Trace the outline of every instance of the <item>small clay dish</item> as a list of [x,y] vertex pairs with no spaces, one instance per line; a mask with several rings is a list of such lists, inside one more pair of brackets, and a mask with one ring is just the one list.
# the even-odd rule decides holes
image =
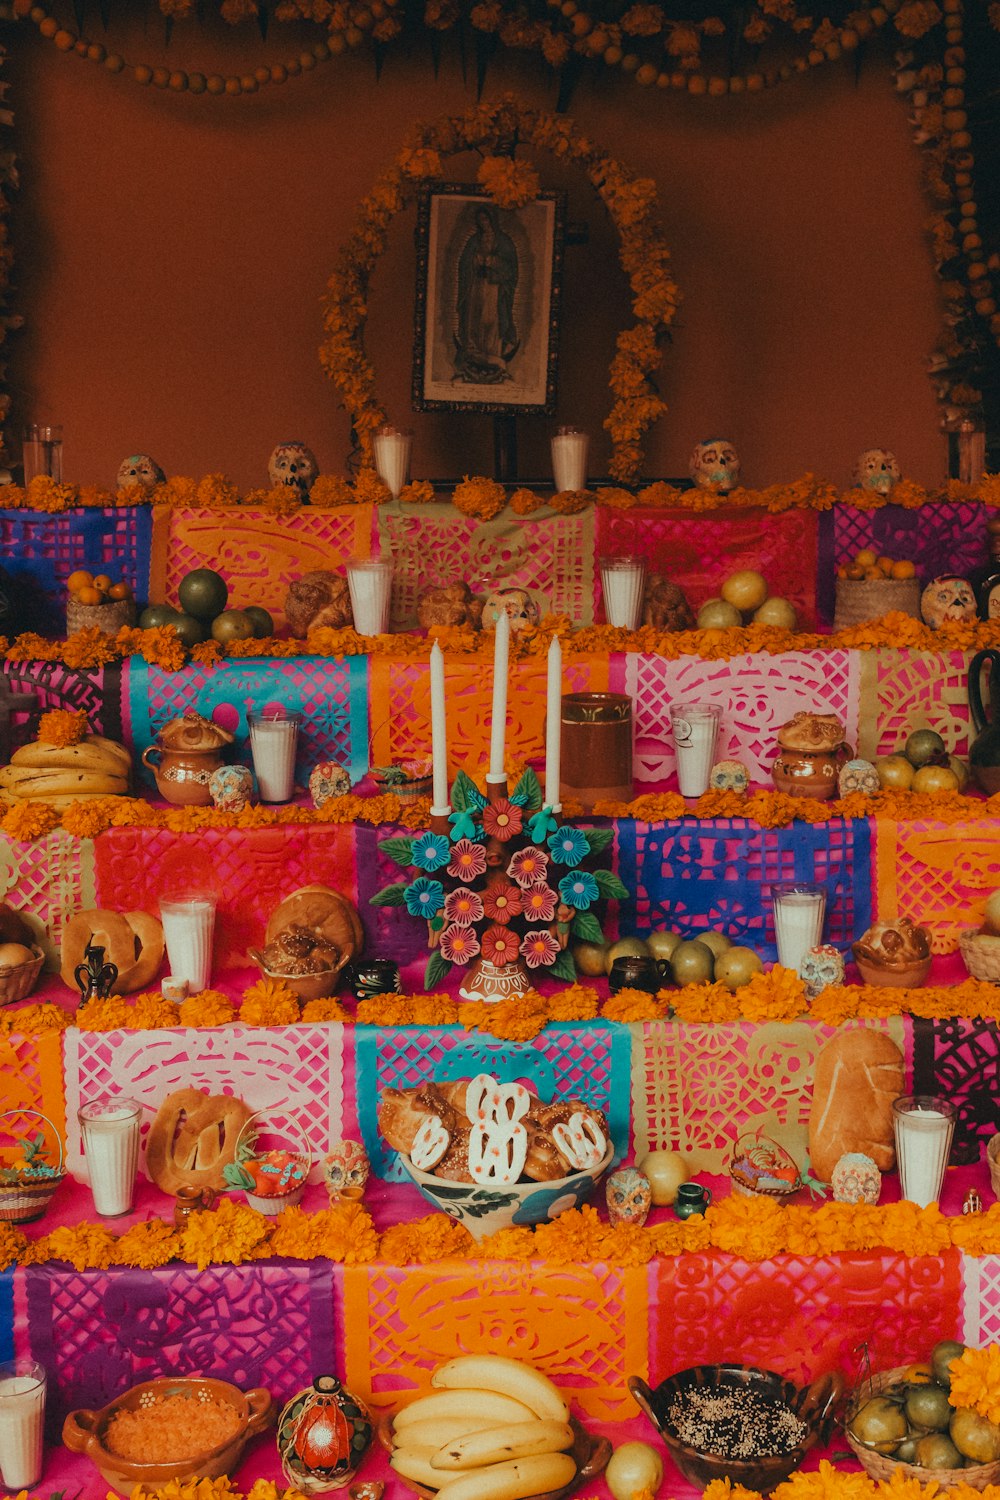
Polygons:
[[[612,1444],[608,1438],[592,1436],[575,1418],[569,1418],[574,1435],[574,1443],[569,1451],[577,1465],[576,1478],[562,1488],[535,1496],[532,1500],[561,1500],[570,1495],[583,1483],[592,1481],[602,1474],[612,1454]],[[390,1455],[392,1450],[393,1417],[389,1415],[377,1425],[378,1440]],[[435,1500],[436,1491],[397,1474],[401,1483],[424,1500]],[[447,1471],[442,1471],[442,1482],[447,1476]]]
[[[234,1473],[248,1439],[273,1424],[275,1412],[271,1394],[263,1387],[244,1392],[230,1383],[210,1378],[161,1377],[135,1386],[98,1411],[79,1409],[69,1412],[63,1426],[63,1443],[69,1450],[89,1458],[107,1483],[127,1496],[137,1483],[155,1489],[175,1479],[217,1478]],[[105,1435],[111,1418],[120,1411],[141,1409],[173,1395],[203,1400],[215,1399],[233,1407],[240,1421],[237,1430],[218,1447],[168,1461],[141,1463],[122,1458],[105,1447]]]
[[859,956],[857,952],[858,944],[853,944],[852,949],[855,962],[864,983],[868,985],[893,988],[913,988],[922,986],[925,982],[931,965],[931,956],[896,965],[878,965]]
[[249,950],[262,975],[268,979],[288,986],[302,1002],[335,995],[341,980],[341,968],[331,969],[309,974],[296,976],[279,973],[268,969],[263,962],[261,955],[257,950]]

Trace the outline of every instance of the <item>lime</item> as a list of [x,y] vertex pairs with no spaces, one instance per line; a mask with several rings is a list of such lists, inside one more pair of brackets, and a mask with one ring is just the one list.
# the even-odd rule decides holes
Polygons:
[[734,605],[719,598],[712,598],[702,605],[697,616],[697,628],[702,629],[725,629],[742,625],[742,617],[739,610]]
[[220,574],[211,569],[201,568],[190,572],[182,578],[178,587],[178,598],[183,610],[199,619],[210,621],[225,610],[228,597],[228,587]]
[[275,631],[273,618],[267,610],[259,606],[249,605],[243,611],[251,620],[253,627],[254,638],[261,639],[273,636]]
[[759,609],[768,598],[768,589],[767,582],[761,574],[753,570],[745,569],[730,575],[723,584],[720,591],[722,599],[744,612],[749,612]]
[[908,1433],[906,1418],[900,1406],[882,1395],[872,1398],[861,1407],[849,1425],[849,1431],[859,1443],[883,1453],[891,1453],[898,1442],[904,1439]]
[[946,1389],[950,1389],[950,1364],[965,1352],[965,1345],[959,1341],[945,1339],[938,1342],[932,1350],[930,1361],[934,1379]]
[[954,1411],[948,1399],[948,1393],[940,1386],[935,1383],[923,1383],[912,1386],[905,1401],[904,1410],[908,1420],[912,1426],[933,1431],[942,1431],[947,1428]]
[[991,1463],[1000,1459],[1000,1427],[971,1408],[961,1406],[953,1414],[950,1426],[951,1440],[960,1454],[976,1463]]
[[172,623],[178,615],[178,611],[168,604],[155,604],[147,607],[141,614],[138,621],[139,627],[143,629],[150,629],[159,628]]
[[710,946],[699,940],[687,940],[677,945],[670,960],[674,982],[679,986],[712,982],[714,973],[715,956]]
[[731,940],[720,932],[712,930],[706,930],[699,933],[698,940],[710,948],[717,959],[724,952],[733,946]]
[[588,977],[596,977],[605,975],[605,955],[606,949],[604,943],[597,943],[580,941],[573,944],[572,953],[578,973]]
[[206,625],[202,621],[187,613],[178,613],[166,623],[172,626],[185,645],[190,648],[206,639],[207,635]]
[[938,1470],[947,1470],[962,1468],[962,1457],[956,1446],[944,1432],[933,1432],[920,1439],[916,1446],[916,1463],[921,1467]]
[[616,958],[631,956],[649,956],[649,948],[644,940],[636,937],[623,937],[608,947],[605,952],[605,973],[610,975],[612,964]]
[[918,768],[932,763],[947,764],[948,757],[943,738],[936,732],[926,728],[914,731],[907,739],[903,752],[912,765]]
[[731,991],[735,991],[747,984],[755,973],[763,972],[763,964],[758,954],[751,948],[737,945],[731,947],[716,957],[714,979],[725,986]]
[[237,610],[227,610],[217,615],[211,622],[211,635],[217,641],[224,643],[251,638],[254,634],[253,624],[244,611]]

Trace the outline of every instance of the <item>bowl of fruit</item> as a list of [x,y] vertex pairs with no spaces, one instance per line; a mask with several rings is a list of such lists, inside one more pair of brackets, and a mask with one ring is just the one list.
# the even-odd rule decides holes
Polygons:
[[951,1371],[955,1361],[965,1352],[965,1345],[953,1340],[942,1340],[934,1347],[929,1361],[875,1373],[863,1381],[852,1396],[843,1423],[848,1445],[871,1478],[885,1481],[896,1475],[925,1484],[932,1478],[943,1491],[965,1486],[980,1490],[1000,1481],[1000,1427],[969,1406],[953,1405],[950,1396]]
[[890,612],[899,612],[916,619],[920,619],[920,587],[913,562],[907,559],[896,559],[876,554],[873,549],[865,548],[856,553],[854,557],[839,565],[836,578],[834,628],[841,629],[879,618]]
[[96,628],[106,634],[114,634],[123,627],[134,624],[136,614],[132,588],[128,581],[100,572],[95,574],[84,568],[72,572],[67,580],[66,625],[67,636],[87,628]]

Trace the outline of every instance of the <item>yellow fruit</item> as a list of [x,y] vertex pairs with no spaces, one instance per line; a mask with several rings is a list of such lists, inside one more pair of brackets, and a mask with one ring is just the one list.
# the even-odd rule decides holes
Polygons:
[[926,1362],[910,1364],[903,1372],[901,1379],[906,1384],[924,1384],[933,1380],[933,1374],[930,1364]]
[[877,560],[877,556],[872,549],[861,549],[855,556],[854,564],[863,568],[873,566]]
[[215,640],[224,643],[236,640],[248,639],[253,636],[253,623],[242,611],[234,609],[222,612],[213,619],[211,625],[211,634]]
[[935,1383],[926,1382],[915,1384],[908,1394],[904,1406],[905,1415],[912,1426],[939,1432],[947,1429],[955,1409],[950,1404],[947,1391]]
[[950,1470],[962,1468],[962,1457],[960,1451],[952,1440],[942,1432],[934,1432],[920,1439],[916,1446],[916,1462],[918,1466],[933,1470]]
[[911,789],[915,792],[933,795],[939,795],[946,792],[957,792],[960,788],[959,778],[949,766],[925,765],[916,770]]
[[714,976],[715,957],[711,948],[699,940],[684,941],[676,947],[671,959],[671,969],[674,982],[682,987],[688,984],[710,983]]
[[879,1452],[891,1453],[897,1443],[906,1437],[908,1429],[905,1416],[900,1406],[884,1397],[877,1396],[870,1399],[857,1413],[849,1425],[849,1430],[858,1442]]
[[605,950],[605,973],[610,975],[612,965],[616,958],[631,956],[649,956],[649,948],[644,940],[636,937],[626,937],[620,939]]
[[745,568],[733,574],[723,583],[720,593],[723,600],[743,612],[751,612],[763,605],[768,596],[768,585],[761,573]]
[[681,934],[673,930],[665,929],[663,930],[655,930],[647,934],[645,940],[649,952],[657,959],[670,959],[674,951],[682,940]]
[[123,581],[112,585],[108,591],[109,598],[116,601],[132,599],[132,589],[128,582]]
[[909,560],[898,560],[892,563],[892,571],[891,575],[894,579],[901,580],[911,579],[915,577],[915,566],[913,562]]
[[742,617],[738,608],[724,600],[716,598],[708,601],[700,607],[697,617],[697,628],[702,629],[725,629],[742,625]]
[[594,977],[603,976],[606,971],[605,966],[606,948],[604,944],[580,941],[573,945],[572,953],[578,972],[586,977]]
[[758,954],[749,947],[736,945],[729,948],[717,956],[714,971],[714,980],[724,985],[729,990],[734,992],[748,983],[755,973],[763,972],[763,964]]
[[678,1186],[689,1180],[690,1172],[687,1161],[678,1151],[656,1150],[648,1153],[637,1165],[638,1170],[648,1178],[651,1187],[652,1201],[655,1206],[668,1206],[674,1202]]
[[965,1345],[959,1341],[946,1339],[938,1342],[932,1350],[930,1362],[935,1380],[946,1389],[950,1389],[951,1372],[949,1366],[965,1352]]
[[787,599],[779,596],[771,596],[753,613],[753,623],[795,631],[798,622],[795,609]]
[[81,588],[89,586],[93,583],[93,575],[87,570],[79,569],[70,574],[67,580],[67,588],[72,593],[78,592]]
[[985,904],[983,928],[984,932],[1000,936],[1000,890],[993,892],[987,899]]
[[90,606],[97,605],[103,602],[103,593],[91,584],[77,589],[76,597],[79,603]]
[[94,577],[92,585],[103,593],[107,593],[112,588],[112,580],[109,575],[103,574],[99,574]]
[[877,564],[884,577],[891,577],[894,564],[893,559],[885,555],[877,557]]
[[996,1462],[1000,1458],[1000,1427],[970,1408],[960,1406],[952,1416],[949,1430],[952,1443],[962,1456],[980,1464]]
[[857,563],[853,563],[846,568],[845,577],[850,580],[855,581],[862,580],[865,576],[865,570],[863,566]]
[[723,953],[732,947],[732,941],[722,933],[712,930],[699,931],[697,940],[710,948],[717,959]]
[[911,788],[916,774],[915,769],[904,755],[894,755],[877,759],[875,764],[882,787],[897,790],[907,790]]

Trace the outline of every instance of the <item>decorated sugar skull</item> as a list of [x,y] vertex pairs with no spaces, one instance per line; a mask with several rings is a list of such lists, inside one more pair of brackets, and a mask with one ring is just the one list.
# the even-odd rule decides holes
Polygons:
[[336,761],[320,761],[313,769],[309,778],[309,788],[314,804],[318,808],[323,806],[328,801],[345,796],[351,790],[351,779],[349,771]]
[[870,761],[860,758],[848,760],[838,771],[838,789],[841,797],[854,793],[870,796],[877,795],[881,789],[881,785],[877,769]]
[[121,462],[117,474],[117,488],[122,489],[138,487],[148,494],[152,492],[157,485],[165,482],[165,474],[157,462],[148,454],[139,453],[127,457]]
[[510,620],[512,633],[516,634],[538,624],[540,616],[538,605],[527,590],[512,587],[495,589],[488,596],[484,605],[482,615],[482,628],[489,630],[495,629],[501,610],[505,610]]
[[879,448],[871,448],[862,452],[856,461],[852,476],[855,485],[862,489],[879,491],[885,493],[898,483],[901,477],[901,470],[897,459],[891,451]]
[[285,487],[297,489],[304,500],[308,496],[319,472],[317,460],[311,450],[302,441],[292,441],[279,444],[272,453],[268,465],[268,475],[272,487]]
[[726,439],[709,439],[696,444],[689,461],[689,474],[697,487],[717,489],[725,493],[735,488],[739,480],[741,464],[734,446]]
[[843,984],[845,973],[845,963],[843,955],[831,945],[817,945],[808,950],[801,962],[800,975],[809,998],[816,998],[828,985]]
[[251,804],[253,791],[253,776],[249,768],[241,765],[227,765],[219,767],[211,773],[209,780],[209,790],[214,806],[222,811],[239,812]]
[[852,1204],[863,1203],[874,1204],[878,1202],[881,1190],[881,1173],[874,1160],[864,1153],[845,1153],[838,1160],[833,1169],[831,1183],[834,1201]]
[[934,579],[925,587],[921,596],[920,609],[922,619],[930,627],[936,629],[950,621],[969,622],[977,619],[977,605],[972,587],[967,579],[953,575],[945,575]]
[[648,1178],[635,1168],[624,1168],[612,1173],[606,1184],[606,1198],[611,1226],[626,1224],[640,1227],[646,1222],[651,1206],[651,1186]]
[[356,1201],[362,1198],[370,1173],[369,1159],[362,1143],[352,1139],[342,1139],[333,1143],[332,1150],[323,1158],[323,1175],[331,1201],[342,1199]]

